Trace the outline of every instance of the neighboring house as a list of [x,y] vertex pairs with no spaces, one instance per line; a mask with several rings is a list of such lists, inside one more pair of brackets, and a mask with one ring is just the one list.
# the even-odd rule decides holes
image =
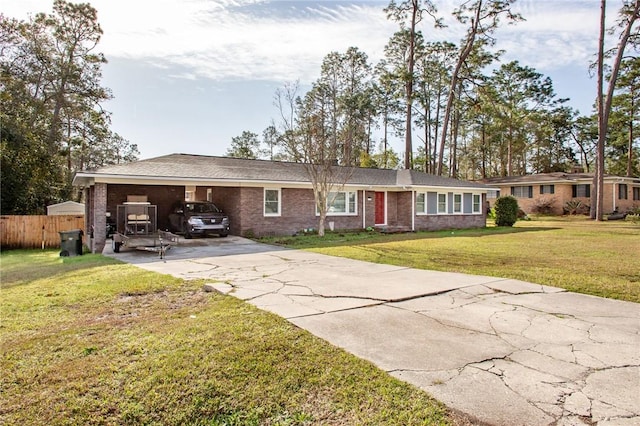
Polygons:
[[47,215],[85,215],[85,204],[72,201],[66,201],[64,202],[47,206]]
[[[73,182],[84,189],[87,231],[95,229],[93,251],[100,251],[105,242],[104,228],[107,216],[116,217],[117,206],[134,196],[142,196],[157,207],[158,228],[165,229],[169,227],[168,216],[176,202],[187,200],[211,200],[230,216],[231,233],[237,235],[291,235],[304,229],[317,229],[319,217],[315,205],[312,186],[304,164],[183,154],[173,154],[165,156],[77,173]],[[328,230],[332,224],[335,229],[360,229],[375,227],[408,231],[484,227],[486,223],[486,185],[435,176],[411,170],[396,170],[353,168],[348,170],[348,179],[344,186],[334,186],[335,197],[326,221]]]
[[[587,209],[592,203],[591,197],[594,173],[571,173],[556,172],[549,173],[519,176],[488,178],[481,181],[487,185],[497,189],[489,192],[488,197],[491,207],[498,196],[511,195],[517,198],[519,206],[525,213],[540,213],[542,208],[548,205],[549,211],[545,213],[559,215],[564,214],[567,203],[580,201]],[[604,196],[603,201],[605,213],[611,213],[615,211],[624,212],[640,207],[640,178],[605,175],[604,180]]]

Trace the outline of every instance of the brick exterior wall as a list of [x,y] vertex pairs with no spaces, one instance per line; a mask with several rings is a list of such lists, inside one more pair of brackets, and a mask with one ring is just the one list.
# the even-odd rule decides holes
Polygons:
[[631,184],[627,183],[626,199],[619,199],[619,188],[617,183],[613,184],[605,184],[604,197],[604,212],[610,212],[615,208],[620,212],[626,212],[636,208],[640,208],[640,200],[633,200],[633,187]]
[[[590,197],[573,197],[573,183],[559,184],[554,184],[554,194],[541,194],[541,189],[540,184],[531,185],[533,190],[533,198],[517,197],[519,207],[527,214],[536,213],[536,206],[543,200],[551,200],[551,214],[556,215],[560,215],[564,214],[564,207],[568,201],[578,200],[590,207],[592,201]],[[633,186],[627,183],[627,199],[618,199],[618,183],[612,182],[605,182],[603,204],[605,214],[612,213],[616,207],[619,212],[624,212],[640,206],[640,200],[633,200]],[[502,196],[511,195],[511,187],[516,185],[509,185],[499,187]],[[495,203],[495,199],[491,199],[491,207]],[[593,196],[593,186],[591,192]],[[593,201],[595,204],[595,197]]]
[[431,231],[447,229],[457,229],[478,228],[482,228],[486,226],[486,214],[465,215],[461,214],[456,214],[454,215],[449,214],[445,215],[420,215],[416,217],[415,227],[416,231]]
[[[274,235],[291,235],[304,229],[318,229],[319,219],[315,212],[315,203],[312,189],[281,188],[281,216],[264,216],[264,187],[244,187],[240,188],[231,188],[237,195],[228,197],[228,207],[224,207],[222,202],[218,203],[230,216],[232,234],[261,236]],[[329,229],[329,221],[334,222],[334,229],[362,229],[362,217],[359,213],[357,216],[328,216],[325,223],[326,229]],[[361,211],[362,205],[362,191],[358,191],[358,210]],[[373,213],[371,215],[373,222]]]
[[93,228],[89,230],[93,230],[93,238],[91,250],[94,253],[102,253],[103,250],[106,243],[106,210],[108,194],[107,184],[101,183],[95,183],[93,190],[93,211],[92,220]]
[[[213,202],[230,216],[230,234],[246,236],[291,235],[305,229],[318,229],[319,218],[316,214],[312,189],[281,188],[281,216],[264,216],[264,187],[212,187],[202,186],[196,188],[195,199],[201,201],[207,200],[207,188],[211,189]],[[157,206],[158,229],[169,229],[168,217],[177,202],[184,200],[185,186],[139,185],[103,184],[98,183],[88,189],[86,194],[88,210],[87,230],[94,224],[95,230],[92,251],[101,252],[106,240],[106,212],[110,212],[112,218],[117,218],[117,206],[125,202],[128,195],[144,195],[151,204]],[[357,195],[357,215],[349,216],[327,216],[325,227],[329,230],[329,222],[334,222],[334,229],[360,229],[375,225],[375,191],[366,191],[358,190]],[[416,230],[433,230],[451,228],[485,227],[485,214],[480,215],[440,215],[416,216],[415,222]],[[413,196],[411,191],[403,192],[388,192],[386,197],[387,225],[411,229]],[[363,209],[365,219],[363,224]]]
[[396,194],[396,198],[395,213],[396,219],[395,226],[405,227],[410,229],[412,224],[412,213],[414,210],[412,205],[413,201],[413,196],[412,192],[401,192]]
[[85,223],[84,234],[89,248],[91,252],[96,253],[93,249],[93,236],[91,232],[93,228],[94,208],[93,196],[95,188],[95,186],[92,186],[84,188],[85,216]]

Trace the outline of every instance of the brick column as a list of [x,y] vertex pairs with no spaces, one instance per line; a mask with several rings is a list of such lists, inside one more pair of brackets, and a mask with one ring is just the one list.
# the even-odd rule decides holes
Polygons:
[[94,226],[93,233],[93,242],[92,253],[102,253],[103,250],[106,243],[106,219],[107,197],[107,183],[95,183],[93,200],[93,219],[92,221]]

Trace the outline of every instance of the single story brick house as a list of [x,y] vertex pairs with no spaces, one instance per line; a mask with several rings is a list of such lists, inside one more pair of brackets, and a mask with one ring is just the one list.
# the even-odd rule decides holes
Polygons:
[[[231,224],[230,233],[237,235],[291,235],[304,229],[317,228],[319,217],[316,210],[312,187],[308,173],[303,164],[296,163],[184,154],[172,154],[159,157],[77,173],[74,178],[74,185],[83,188],[86,208],[86,233],[93,236],[91,249],[95,252],[101,251],[106,241],[106,216],[116,216],[117,206],[131,198],[143,196],[152,204],[157,206],[157,223],[159,229],[169,229],[168,216],[177,203],[184,200],[203,200],[212,201],[229,215]],[[345,185],[334,186],[335,200],[326,221],[327,226],[331,221],[335,229],[363,229],[369,227],[391,228],[409,231],[484,227],[486,223],[486,195],[488,188],[482,184],[435,176],[412,170],[400,170],[349,168]]]
[[[592,202],[591,198],[594,173],[573,173],[555,172],[520,176],[498,177],[485,179],[481,182],[495,189],[487,194],[491,207],[498,196],[511,195],[517,198],[519,206],[526,214],[537,213],[541,205],[550,205],[550,214],[562,215],[568,202],[573,201],[580,201],[588,208]],[[640,206],[640,178],[604,175],[604,196],[603,201],[605,213],[610,213],[615,211],[624,212]]]

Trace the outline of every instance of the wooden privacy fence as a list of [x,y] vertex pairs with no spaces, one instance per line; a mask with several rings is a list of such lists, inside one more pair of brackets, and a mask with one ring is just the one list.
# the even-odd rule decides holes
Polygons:
[[53,248],[60,247],[60,236],[59,232],[80,229],[84,230],[84,216],[70,215],[66,215],[48,216],[44,215],[22,216],[8,215],[6,216],[0,216],[0,246],[2,249],[33,248]]

